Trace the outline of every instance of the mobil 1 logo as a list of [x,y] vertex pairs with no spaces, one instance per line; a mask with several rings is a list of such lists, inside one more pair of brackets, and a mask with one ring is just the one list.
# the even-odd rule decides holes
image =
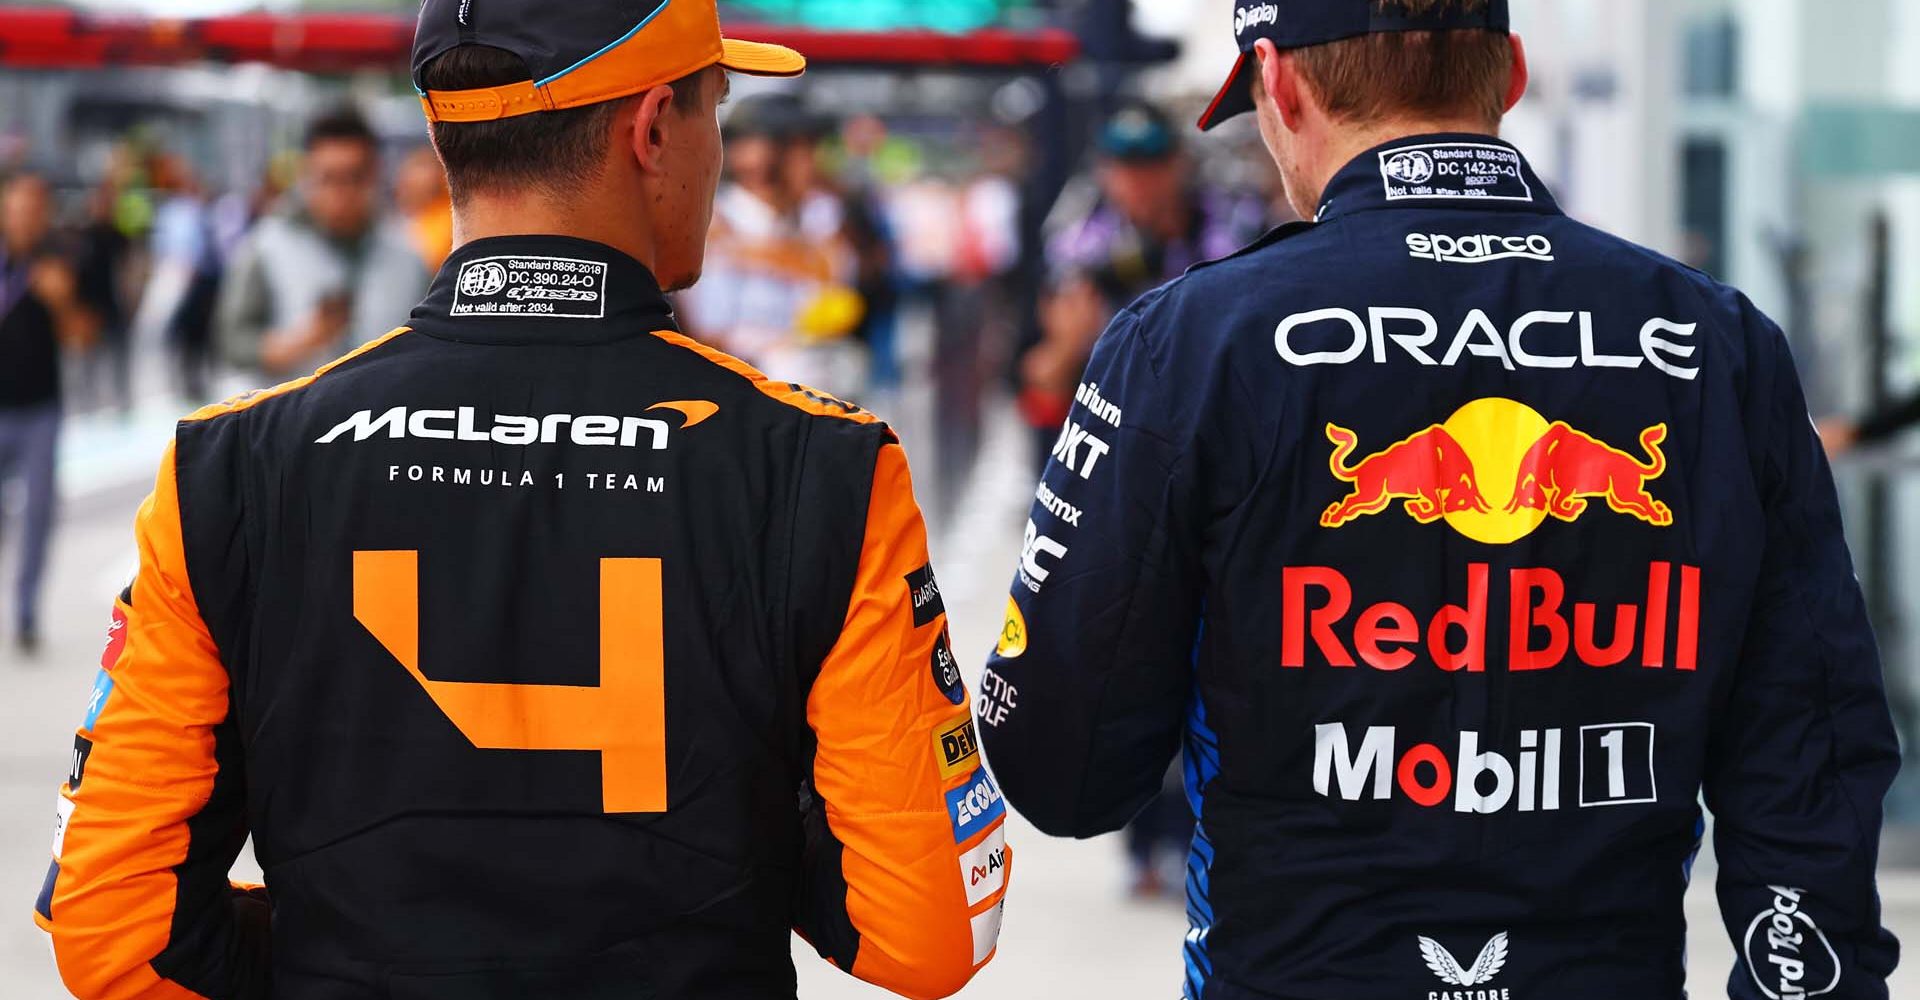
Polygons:
[[558,319],[601,319],[605,317],[608,266],[605,262],[542,256],[499,256],[464,262],[455,283],[455,298],[449,314],[454,317],[504,317]]

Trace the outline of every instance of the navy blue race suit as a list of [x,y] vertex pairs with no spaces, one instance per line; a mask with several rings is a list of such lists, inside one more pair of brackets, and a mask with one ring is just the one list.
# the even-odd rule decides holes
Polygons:
[[1186,996],[1208,1000],[1607,1000],[1682,997],[1685,980],[1683,897],[1703,830],[1700,792],[1716,818],[1720,902],[1740,960],[1728,988],[1734,998],[1885,998],[1898,944],[1882,926],[1874,881],[1882,802],[1899,762],[1877,654],[1845,543],[1834,487],[1782,333],[1742,295],[1666,258],[1568,219],[1514,147],[1483,136],[1410,137],[1364,154],[1331,181],[1317,223],[1285,227],[1231,259],[1198,268],[1121,313],[1099,345],[1037,494],[1005,630],[980,687],[982,739],[1009,801],[1047,833],[1086,837],[1119,828],[1151,795],[1183,739],[1189,793],[1200,820],[1190,863]]

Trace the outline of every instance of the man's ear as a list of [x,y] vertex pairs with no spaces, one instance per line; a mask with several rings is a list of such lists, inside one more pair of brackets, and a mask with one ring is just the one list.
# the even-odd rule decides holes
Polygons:
[[1525,46],[1521,37],[1517,33],[1510,36],[1512,55],[1512,75],[1507,95],[1505,97],[1505,110],[1511,112],[1524,96],[1528,88],[1530,80],[1530,71]]
[[1281,52],[1270,39],[1261,39],[1256,43],[1255,58],[1258,63],[1253,86],[1262,90],[1275,105],[1284,126],[1290,131],[1299,131],[1305,102],[1304,83],[1300,76],[1296,58],[1291,52]]
[[673,110],[673,91],[670,86],[662,85],[653,88],[633,99],[629,111],[631,126],[631,144],[633,155],[643,173],[657,176],[665,173],[665,152],[669,142],[669,133],[674,123]]

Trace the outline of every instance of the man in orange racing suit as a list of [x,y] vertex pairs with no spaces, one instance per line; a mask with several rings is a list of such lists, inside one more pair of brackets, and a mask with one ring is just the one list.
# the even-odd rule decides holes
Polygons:
[[[713,0],[639,3],[428,0],[421,15],[414,70],[457,205],[460,246],[406,326],[309,378],[208,408],[182,422],[139,519],[140,574],[115,605],[113,631],[60,798],[54,862],[36,907],[68,988],[83,1000],[150,998],[792,998],[791,926],[843,970],[912,998],[951,995],[993,956],[1008,868],[1001,801],[980,760],[902,448],[886,426],[859,408],[762,374],[679,336],[665,291],[696,281],[722,155],[717,114],[728,71],[791,76],[805,67],[796,52],[722,38]],[[231,886],[227,872],[250,833],[266,886]]]
[[1735,289],[1566,217],[1520,151],[1497,138],[1500,119],[1524,92],[1527,69],[1503,0],[1241,0],[1234,17],[1242,58],[1206,123],[1253,110],[1303,218],[1228,260],[1200,267],[1122,312],[1099,344],[1037,495],[1004,637],[980,684],[982,739],[1010,802],[1047,833],[1086,836],[1116,829],[1152,795],[1184,735],[1187,786],[1198,820],[1190,861],[1186,996],[1194,1000],[1680,1000],[1686,985],[1684,895],[1705,801],[1714,814],[1720,905],[1740,957],[1728,989],[1736,1000],[1883,1000],[1899,948],[1881,922],[1874,882],[1882,801],[1899,761],[1876,650],[1844,539],[1835,491],[1782,333]]

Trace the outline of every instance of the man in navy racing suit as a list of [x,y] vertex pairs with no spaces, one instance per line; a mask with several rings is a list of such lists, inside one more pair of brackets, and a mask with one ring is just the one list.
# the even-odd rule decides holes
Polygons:
[[1097,348],[1036,497],[1004,632],[979,689],[983,743],[1010,802],[1047,833],[1086,837],[1118,829],[1152,794],[1183,739],[1188,790],[1199,821],[1189,868],[1186,996],[1198,1000],[1678,1000],[1686,986],[1683,897],[1702,835],[1701,792],[1714,816],[1721,906],[1738,958],[1727,992],[1736,999],[1885,998],[1898,944],[1882,926],[1874,878],[1883,799],[1898,762],[1877,652],[1845,545],[1835,491],[1782,332],[1738,292],[1661,256],[1568,219],[1521,153],[1495,135],[1528,79],[1504,0],[1244,0],[1234,14],[1242,57],[1203,126],[1254,109],[1303,223],[1149,294],[1117,317]]

